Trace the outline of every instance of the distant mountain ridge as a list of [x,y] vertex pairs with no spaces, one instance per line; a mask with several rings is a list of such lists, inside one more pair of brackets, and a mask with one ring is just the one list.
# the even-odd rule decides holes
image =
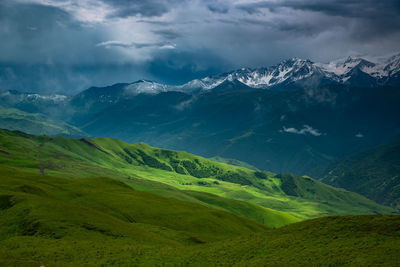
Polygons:
[[[169,85],[147,80],[139,80],[131,83],[115,84],[111,86],[103,87],[92,87],[87,90],[105,88],[111,88],[117,85],[121,85],[123,95],[127,97],[139,94],[156,94],[164,92],[173,91],[182,92],[191,94],[214,89],[224,83],[232,83],[253,88],[286,90],[294,88],[314,87],[327,85],[338,84],[373,87],[377,86],[400,85],[400,53],[392,56],[370,59],[350,56],[346,58],[332,61],[328,63],[317,63],[310,60],[295,58],[284,60],[278,64],[269,67],[251,68],[243,68],[229,72],[205,77],[200,79],[195,79],[181,85]],[[43,95],[32,93],[21,93],[12,90],[1,93],[2,97],[9,95],[18,95],[19,100],[33,100],[37,99],[53,101],[64,101],[69,99],[70,97],[58,94],[52,95]]]
[[208,77],[202,79],[191,81],[182,87],[186,88],[194,88],[199,87],[206,90],[212,89],[225,81],[238,81],[252,88],[262,88],[264,89],[278,87],[280,88],[294,86],[309,87],[332,84],[360,85],[359,76],[368,76],[372,81],[370,86],[399,84],[400,64],[400,54],[377,60],[375,62],[369,61],[360,57],[347,57],[349,58],[334,61],[327,64],[317,63],[307,60],[296,58],[285,60],[275,66],[252,69],[245,68],[227,73]]
[[77,127],[92,136],[114,137],[129,142],[145,142],[158,147],[187,151],[207,157],[219,156],[247,162],[260,169],[268,169],[278,173],[287,172],[303,175],[317,166],[327,164],[332,161],[388,142],[400,134],[400,95],[399,84],[400,55],[375,60],[353,57],[323,64],[297,58],[286,60],[275,66],[255,69],[244,69],[194,80],[182,85],[175,86],[144,80],[131,83],[119,83],[104,87],[92,87],[73,96],[43,96],[36,94],[7,91],[0,92],[0,106],[7,108],[16,108],[25,112],[42,114]]
[[[127,85],[126,90],[134,94],[145,93],[152,94],[169,91],[176,91],[188,93],[193,93],[215,89],[225,82],[231,82],[236,84],[242,84],[250,88],[273,89],[286,89],[304,87],[312,87],[332,84],[359,85],[372,87],[376,86],[393,85],[399,84],[400,70],[400,54],[380,59],[374,61],[359,57],[349,57],[345,59],[336,60],[327,64],[319,63],[315,63],[311,61],[298,58],[293,58],[285,60],[278,64],[270,67],[252,68],[244,68],[226,73],[205,77],[206,78],[192,80],[185,84],[176,86],[168,85],[150,81],[142,80]],[[368,81],[367,85],[364,81]]]

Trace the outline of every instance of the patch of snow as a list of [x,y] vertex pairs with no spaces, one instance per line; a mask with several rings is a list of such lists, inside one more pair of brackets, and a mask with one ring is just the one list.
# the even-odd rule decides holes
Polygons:
[[158,93],[170,91],[171,88],[169,88],[170,86],[150,81],[142,80],[141,81],[135,82],[126,86],[124,89],[126,94],[134,94],[132,95],[139,94],[158,94]]

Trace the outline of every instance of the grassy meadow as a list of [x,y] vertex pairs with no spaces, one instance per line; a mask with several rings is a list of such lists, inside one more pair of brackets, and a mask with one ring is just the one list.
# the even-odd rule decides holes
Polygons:
[[400,215],[371,215],[374,214],[396,214],[395,209],[379,205],[357,194],[320,183],[308,177],[301,177],[289,174],[275,174],[214,161],[183,152],[154,148],[142,143],[130,144],[111,138],[79,139],[31,135],[16,131],[0,130],[0,266],[246,266],[307,265],[360,265],[381,264],[391,266],[396,265],[400,247]]

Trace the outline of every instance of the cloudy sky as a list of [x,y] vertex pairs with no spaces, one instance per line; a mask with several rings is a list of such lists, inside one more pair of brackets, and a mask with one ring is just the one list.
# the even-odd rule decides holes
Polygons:
[[383,55],[399,51],[400,35],[400,0],[377,1],[371,0],[180,0],[0,0],[0,88],[30,91],[74,93],[93,85],[100,86],[120,82],[130,82],[144,78],[172,84],[179,84],[195,78],[243,67],[268,66],[294,56],[323,62],[356,54]]

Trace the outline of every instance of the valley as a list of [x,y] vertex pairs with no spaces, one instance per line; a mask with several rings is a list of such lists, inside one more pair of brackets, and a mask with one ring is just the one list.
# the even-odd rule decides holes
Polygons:
[[[28,266],[40,264],[55,265],[102,265],[138,265],[154,266],[168,262],[177,264],[230,266],[234,261],[238,266],[250,263],[254,266],[264,265],[267,257],[271,265],[280,262],[303,262],[306,258],[317,264],[327,259],[320,253],[327,253],[339,264],[362,264],[366,262],[395,262],[398,251],[398,225],[399,215],[360,215],[333,217],[331,215],[372,214],[397,214],[396,210],[375,203],[357,194],[325,185],[310,178],[249,169],[209,160],[184,152],[154,148],[142,143],[130,144],[112,138],[77,139],[31,135],[16,131],[0,130],[0,170],[2,182],[0,189],[0,263],[9,266],[22,264]],[[314,248],[298,254],[305,246]],[[388,250],[386,254],[374,253],[382,249]],[[353,248],[363,247],[363,255]],[[323,216],[319,219],[305,220]]]
[[0,267],[114,267],[238,267],[295,266],[342,267],[365,266],[400,267],[400,5],[398,0],[373,1],[353,0],[78,0],[0,0]]
[[[355,153],[393,141],[400,136],[399,120],[400,114],[399,104],[400,96],[397,86],[399,67],[399,55],[374,63],[361,58],[355,58],[323,64],[300,59],[286,60],[275,66],[257,69],[244,69],[191,81],[184,85],[173,86],[145,80],[141,80],[131,83],[119,83],[104,87],[92,87],[73,96],[47,95],[6,91],[0,95],[0,102],[4,114],[9,114],[8,109],[19,109],[18,113],[39,114],[47,120],[62,121],[77,128],[74,132],[70,130],[69,136],[114,137],[130,143],[143,142],[162,148],[186,151],[209,158],[216,156],[244,161],[258,168],[280,173],[290,172],[299,175],[309,175],[315,167],[325,165]],[[34,134],[45,133],[52,135],[68,135],[68,132],[41,127],[41,132],[14,122],[11,129],[27,131]],[[8,129],[11,124],[4,119],[0,125]],[[366,76],[375,81],[365,85]],[[273,84],[267,83],[277,79],[272,77],[280,77],[280,81]]]
[[[374,68],[381,74],[371,73],[371,65],[356,59],[346,62],[352,66],[344,71],[339,62],[335,67],[294,59],[273,67],[255,70],[246,69],[193,81],[181,86],[170,86],[144,80],[103,87],[92,87],[74,96],[45,95],[7,91],[0,95],[0,135],[0,264],[7,266],[66,266],[75,265],[159,266],[167,263],[173,266],[229,266],[302,265],[306,261],[311,265],[396,265],[399,251],[398,158],[399,115],[400,94],[396,85],[396,72],[377,64]],[[370,84],[356,82],[367,74],[376,81]]]

